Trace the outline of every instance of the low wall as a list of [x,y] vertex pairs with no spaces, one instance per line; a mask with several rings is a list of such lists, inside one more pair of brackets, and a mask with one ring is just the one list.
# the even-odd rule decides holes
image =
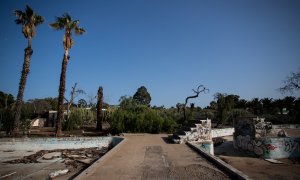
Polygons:
[[212,129],[212,138],[218,137],[231,136],[232,136],[234,132],[234,128],[225,128],[221,129]]
[[65,137],[63,138],[13,138],[15,139],[4,138],[0,139],[0,151],[15,150],[21,150],[36,151],[43,150],[64,149],[77,149],[81,148],[102,147],[107,147],[110,145],[114,146],[119,143],[122,139],[123,138],[113,137]]
[[238,149],[245,150],[266,159],[272,159],[289,158],[293,158],[300,157],[300,138],[278,137],[274,137],[259,139],[251,139],[249,135],[245,136],[240,136],[234,137],[234,147]]
[[275,129],[279,129],[283,128],[290,129],[300,129],[300,124],[282,124],[280,125],[272,125],[272,128]]
[[214,155],[214,148],[213,143],[212,141],[208,141],[208,142],[195,143],[191,143],[192,145],[199,149],[200,149],[205,152],[209,154]]

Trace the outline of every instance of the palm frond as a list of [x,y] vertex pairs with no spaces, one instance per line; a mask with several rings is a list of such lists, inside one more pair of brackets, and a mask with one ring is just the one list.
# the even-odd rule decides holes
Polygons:
[[34,13],[33,9],[28,5],[26,5],[26,9],[25,10],[26,14],[28,17],[32,17]]
[[73,29],[74,29],[78,26],[79,22],[79,20],[76,20],[70,23],[70,27],[68,28]]
[[15,22],[17,24],[23,24],[23,21],[19,19],[16,19]]
[[44,18],[41,16],[36,14],[35,17],[34,25],[36,26],[42,24],[44,22]]
[[83,28],[77,27],[75,27],[75,34],[77,35],[81,35],[86,32]]
[[18,18],[20,18],[24,17],[24,13],[25,14],[23,11],[19,10],[15,10],[14,13]]
[[62,17],[66,19],[66,21],[67,21],[71,22],[72,20],[70,15],[66,12],[67,13],[64,13]]
[[56,30],[61,30],[65,28],[61,26],[59,22],[53,22],[55,23],[50,23],[49,26]]

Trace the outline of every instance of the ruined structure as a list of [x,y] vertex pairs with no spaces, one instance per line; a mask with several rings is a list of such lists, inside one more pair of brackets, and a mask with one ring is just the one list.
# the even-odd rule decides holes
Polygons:
[[173,135],[173,141],[176,143],[180,143],[178,144],[189,142],[195,144],[205,151],[211,154],[213,154],[213,144],[212,139],[211,120],[209,119],[205,120],[192,120],[188,121],[188,124],[175,133]]
[[234,121],[234,127],[235,131],[234,133],[233,140],[234,148],[241,150],[246,151],[263,158],[268,159],[291,158],[300,157],[300,138],[290,137],[286,134],[284,130],[280,128],[281,129],[274,128],[270,122],[265,122],[263,118],[243,118]]

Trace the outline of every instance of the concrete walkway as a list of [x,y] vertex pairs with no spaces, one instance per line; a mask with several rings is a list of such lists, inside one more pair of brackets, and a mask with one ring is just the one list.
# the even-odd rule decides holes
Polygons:
[[167,135],[161,134],[156,135],[148,134],[125,134],[125,141],[121,143],[118,147],[99,160],[85,171],[79,175],[76,179],[156,179],[228,179],[228,176],[222,172],[187,146],[184,144],[171,144],[166,141]]

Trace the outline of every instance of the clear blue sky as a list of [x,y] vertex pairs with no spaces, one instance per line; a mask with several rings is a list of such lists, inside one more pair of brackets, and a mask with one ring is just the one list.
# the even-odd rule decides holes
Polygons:
[[[0,40],[0,91],[17,95],[18,85],[23,61],[24,49],[27,45],[27,41],[21,32],[21,26],[14,23],[13,9],[24,9],[28,3],[37,13],[45,17],[45,23],[37,28],[37,35],[33,40],[33,48],[34,52],[31,59],[31,70],[27,80],[24,96],[25,100],[34,98],[57,97],[63,50],[62,42],[63,36],[63,31],[55,31],[49,28],[48,24],[54,21],[55,17],[67,12],[75,19],[79,19],[82,27],[86,29],[87,33],[81,36],[74,36],[75,43],[70,52],[71,56],[67,70],[67,96],[75,82],[90,95],[96,95],[99,85],[103,86],[105,101],[111,104],[117,104],[120,97],[124,95],[133,95],[139,86],[145,85],[152,97],[152,105],[175,106],[177,102],[184,102],[185,97],[193,94],[191,89],[202,83],[211,90],[194,101],[198,106],[204,107],[213,99],[213,95],[218,92],[230,94],[237,94],[248,100],[257,97],[283,98],[276,89],[280,87],[284,79],[290,72],[299,70],[300,64],[300,0],[235,0],[134,0],[84,0],[47,1],[35,0],[30,1],[2,0],[0,4],[1,21]],[[299,97],[299,92],[293,95]],[[87,98],[84,94],[81,98]]]

